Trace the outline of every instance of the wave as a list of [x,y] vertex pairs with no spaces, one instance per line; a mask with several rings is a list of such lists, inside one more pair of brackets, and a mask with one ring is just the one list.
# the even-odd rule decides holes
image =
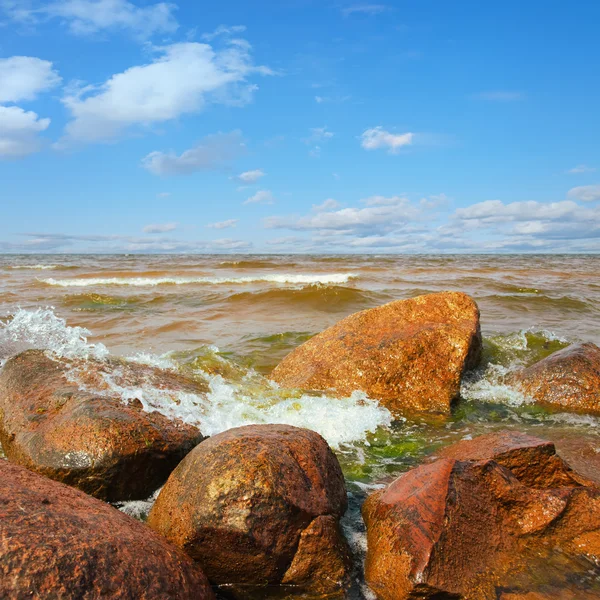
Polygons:
[[[231,372],[235,374],[235,380],[226,380],[222,375],[208,373],[202,369],[202,362],[196,363],[196,372],[190,373],[188,364],[181,365],[172,355],[155,356],[148,354],[139,354],[127,359],[159,368],[180,371],[208,381],[210,391],[205,395],[158,388],[144,382],[131,388],[123,384],[118,371],[103,373],[103,383],[108,389],[96,390],[84,384],[81,375],[86,369],[86,359],[105,360],[111,358],[108,349],[101,344],[90,344],[86,338],[91,333],[82,327],[70,327],[50,309],[25,310],[19,309],[7,323],[0,323],[0,354],[3,347],[13,354],[32,347],[46,349],[59,356],[69,359],[84,359],[70,370],[69,378],[87,392],[117,394],[125,403],[134,398],[140,400],[146,411],[158,411],[170,418],[176,418],[199,427],[204,435],[213,435],[234,427],[253,424],[288,424],[317,431],[335,448],[366,440],[367,434],[390,425],[393,420],[389,411],[359,391],[345,398],[335,398],[324,395],[313,395],[296,390],[280,389],[277,385],[250,369],[232,366]],[[217,348],[209,348],[208,354],[218,352]],[[228,362],[224,357],[218,357],[221,362]]]
[[301,275],[285,274],[258,276],[211,278],[207,277],[161,277],[157,278],[145,277],[102,278],[68,279],[59,280],[52,278],[42,279],[41,282],[51,286],[68,287],[86,287],[108,285],[135,286],[139,287],[165,285],[179,285],[202,284],[218,285],[223,284],[242,284],[262,282],[280,284],[303,284],[307,285],[316,284],[343,284],[358,277],[358,274],[346,273],[334,273],[332,274],[319,274]]
[[289,288],[270,289],[265,291],[236,293],[227,298],[227,302],[255,304],[261,306],[268,302],[281,302],[294,305],[307,306],[318,310],[325,311],[334,308],[353,306],[363,308],[381,304],[391,299],[382,294],[367,291],[355,288],[334,285],[330,286],[316,285],[312,284],[299,289]]
[[61,266],[52,264],[50,265],[38,264],[33,265],[15,265],[7,267],[12,270],[52,270],[62,268]]
[[93,293],[79,293],[65,296],[62,300],[62,304],[77,311],[134,309],[139,306],[160,304],[167,301],[168,297],[151,295],[139,296],[129,296],[123,297]]

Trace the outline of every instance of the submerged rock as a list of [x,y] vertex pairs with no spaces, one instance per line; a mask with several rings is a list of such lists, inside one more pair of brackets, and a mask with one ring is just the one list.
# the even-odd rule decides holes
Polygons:
[[534,399],[537,403],[561,409],[600,415],[600,348],[592,343],[582,343],[571,345],[553,354],[529,367],[518,372],[512,377],[512,383],[517,385],[523,393]]
[[223,592],[241,599],[282,594],[343,594],[348,582],[349,556],[347,545],[340,531],[339,520],[348,506],[343,476],[337,459],[321,436],[311,431],[283,425],[258,425],[233,429],[210,438],[195,448],[173,472],[161,491],[148,519],[149,525],[199,562],[211,582]]
[[[579,483],[566,464],[561,466],[552,446],[528,436],[522,439],[522,450],[515,435],[508,434],[505,438],[496,434],[457,445],[446,454],[462,458],[443,458],[407,472],[385,489],[370,496],[362,507],[367,529],[368,546],[365,579],[380,600],[402,600],[412,598],[442,598],[465,599],[496,598],[515,574],[525,569],[530,561],[540,561],[558,547],[566,556],[585,557],[591,565],[600,566],[600,489]],[[524,470],[526,460],[532,461],[532,474],[527,474]]]
[[6,600],[16,600],[24,598],[79,598],[94,599],[105,598],[129,600],[133,598],[144,600],[213,600],[214,596],[201,568],[182,552],[142,524],[106,504],[70,487],[52,481],[19,466],[0,459],[0,597]]
[[[0,441],[8,459],[53,479],[66,483],[104,500],[113,501],[146,498],[162,484],[180,461],[203,437],[197,428],[168,418],[157,412],[145,413],[139,400],[124,404],[118,395],[109,390],[103,375],[106,370],[119,370],[120,381],[132,384],[149,381],[168,389],[200,391],[202,386],[173,374],[143,365],[115,362],[87,361],[81,364],[51,358],[42,351],[30,350],[10,359],[0,373]],[[106,394],[84,392],[79,386],[93,384],[93,389],[106,387]],[[72,382],[68,374],[76,367],[81,381],[77,384]]]
[[461,377],[466,370],[476,367],[480,358],[482,344],[477,304],[467,295],[455,292],[442,292],[394,302],[351,315],[303,344],[286,357],[272,372],[271,378],[282,386],[333,391],[348,395],[357,390],[364,391],[371,397],[380,401],[390,409],[448,413],[453,401],[458,397]]

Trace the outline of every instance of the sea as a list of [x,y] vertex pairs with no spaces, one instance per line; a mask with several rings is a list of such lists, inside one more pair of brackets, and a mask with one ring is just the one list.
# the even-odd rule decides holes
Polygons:
[[[518,430],[549,439],[584,441],[600,455],[600,419],[587,415],[545,411],[503,381],[509,372],[535,362],[576,341],[600,342],[600,256],[594,255],[206,255],[6,255],[0,256],[0,363],[25,348],[46,348],[60,356],[94,358],[116,355],[167,369],[174,369],[206,379],[211,389],[207,397],[171,393],[149,388],[118,390],[125,397],[139,397],[147,410],[157,410],[197,426],[208,436],[237,426],[259,423],[284,423],[311,429],[323,435],[337,454],[346,478],[350,508],[342,524],[356,557],[355,583],[349,598],[372,598],[360,571],[367,543],[359,509],[366,496],[407,470],[433,457],[444,445],[500,429]],[[484,349],[483,364],[463,381],[460,401],[449,418],[394,414],[359,390],[342,399],[303,390],[283,390],[269,380],[269,373],[287,353],[317,333],[350,314],[389,302],[446,289],[469,293],[480,307]],[[567,579],[564,559],[546,563],[539,588],[555,583],[578,590],[597,590],[600,598],[600,573],[589,565],[569,563]],[[117,506],[137,518],[144,519],[152,503],[154,498]]]

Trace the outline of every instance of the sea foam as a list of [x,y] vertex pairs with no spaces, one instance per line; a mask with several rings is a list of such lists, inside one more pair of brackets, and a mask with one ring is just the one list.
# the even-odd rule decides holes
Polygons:
[[143,287],[147,286],[205,284],[213,285],[228,284],[242,284],[262,282],[280,284],[343,284],[359,276],[351,273],[334,273],[332,274],[313,274],[305,275],[279,274],[259,276],[229,277],[125,277],[66,279],[60,279],[49,278],[40,280],[45,284],[63,287],[84,287],[110,285],[131,286]]
[[[176,418],[199,427],[204,435],[213,435],[234,427],[253,424],[288,424],[317,431],[335,448],[365,440],[368,433],[391,424],[392,417],[389,411],[359,391],[345,398],[333,398],[326,395],[314,395],[279,389],[276,385],[252,370],[247,370],[240,381],[227,381],[220,375],[209,375],[198,369],[195,374],[208,382],[210,390],[204,395],[157,388],[145,383],[127,388],[118,383],[118,370],[101,373],[108,390],[122,399],[125,403],[132,399],[139,399],[147,412],[155,410],[170,418]],[[92,344],[87,341],[90,331],[80,327],[70,327],[50,309],[25,310],[19,309],[8,322],[0,325],[0,350],[6,342],[9,350],[22,351],[28,347],[46,349],[55,355],[70,359],[88,359],[105,360],[110,354],[103,344]],[[163,369],[176,370],[180,367],[168,354],[163,356],[140,353],[128,359]],[[75,365],[68,373],[68,378],[86,391],[106,394],[106,389],[98,390],[83,385],[79,369],[85,370],[85,364]]]

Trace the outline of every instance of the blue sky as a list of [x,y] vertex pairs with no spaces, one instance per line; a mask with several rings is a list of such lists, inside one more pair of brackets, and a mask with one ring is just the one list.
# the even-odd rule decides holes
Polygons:
[[0,252],[597,252],[600,248],[600,47],[597,34],[600,6],[597,1],[453,2],[427,0],[379,3],[296,0],[156,3],[150,0],[0,0]]

